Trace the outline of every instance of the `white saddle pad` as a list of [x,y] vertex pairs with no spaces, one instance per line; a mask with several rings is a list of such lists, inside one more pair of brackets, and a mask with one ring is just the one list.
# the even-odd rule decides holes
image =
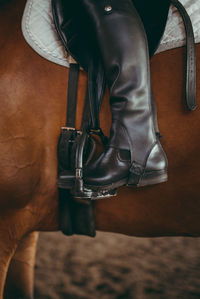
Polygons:
[[[69,66],[69,63],[72,59],[65,50],[58,38],[57,34],[54,27],[51,9],[51,0],[27,0],[25,9],[22,20],[22,31],[25,39],[30,46],[40,55],[48,60],[63,66]],[[161,52],[170,49],[183,46],[185,43],[185,34],[183,22],[179,14],[175,8],[171,6],[165,32],[158,50],[157,52]],[[180,2],[183,4],[191,18],[193,25],[195,36],[195,41],[196,43],[200,42],[200,0],[181,0]]]

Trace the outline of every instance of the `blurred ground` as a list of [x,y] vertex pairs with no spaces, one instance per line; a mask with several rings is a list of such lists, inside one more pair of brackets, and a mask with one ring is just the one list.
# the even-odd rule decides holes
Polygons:
[[98,233],[96,238],[92,239],[83,236],[67,237],[57,232],[55,233],[41,233],[38,246],[38,250],[36,264],[35,299],[99,299],[97,298],[106,299],[173,299],[177,298],[186,299],[200,298],[200,239],[190,238],[160,238],[156,239],[150,238],[145,239],[107,233]]

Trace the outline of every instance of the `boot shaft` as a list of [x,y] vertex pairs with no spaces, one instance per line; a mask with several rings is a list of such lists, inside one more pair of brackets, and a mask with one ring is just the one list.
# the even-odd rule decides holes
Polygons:
[[112,2],[112,6],[105,6],[102,1],[82,0],[83,6],[91,23],[97,43],[99,47],[105,71],[110,94],[110,100],[112,116],[112,124],[109,145],[117,148],[126,149],[131,151],[131,155],[138,163],[143,165],[145,158],[151,150],[153,146],[157,141],[152,117],[151,100],[150,72],[148,48],[147,40],[144,28],[140,18],[131,0],[119,0]]
[[[98,52],[95,42],[90,35],[91,29],[90,23],[87,18],[83,6],[87,5],[87,9],[93,3],[97,5],[103,5],[104,7],[108,6],[108,14],[109,12],[109,6],[112,6],[117,2],[112,0],[104,1],[94,0],[96,1],[75,0],[71,1],[61,0],[52,0],[52,3],[54,18],[57,27],[59,27],[59,35],[66,49],[79,64],[87,71],[91,56],[95,56]],[[128,6],[132,1],[138,12],[144,25],[149,45],[149,50],[150,56],[154,55],[164,31],[170,4],[170,0],[130,0]]]

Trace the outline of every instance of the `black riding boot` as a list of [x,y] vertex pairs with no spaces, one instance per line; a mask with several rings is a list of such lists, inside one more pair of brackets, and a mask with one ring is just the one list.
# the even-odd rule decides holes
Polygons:
[[118,187],[126,184],[141,186],[159,183],[163,182],[167,180],[167,161],[166,156],[157,137],[156,137],[151,103],[152,99],[150,76],[149,56],[146,36],[143,25],[131,0],[122,0],[108,1],[109,4],[105,4],[105,1],[82,0],[82,3],[94,29],[94,35],[96,36],[105,70],[110,96],[110,101],[112,116],[112,123],[109,142],[103,153],[99,157],[96,161],[91,161],[84,170],[84,179],[85,185],[95,190],[110,189]]

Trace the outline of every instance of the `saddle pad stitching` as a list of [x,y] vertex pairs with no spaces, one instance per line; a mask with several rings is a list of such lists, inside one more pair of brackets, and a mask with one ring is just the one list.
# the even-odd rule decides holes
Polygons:
[[[38,33],[31,31],[31,24],[32,20],[35,16],[33,12],[37,7],[34,8],[34,3],[41,4],[33,0],[29,0],[27,3],[27,10],[25,20],[22,19],[22,28],[24,28],[23,34],[27,42],[31,47],[37,53],[44,58],[50,61],[65,67],[69,67],[69,64],[71,60],[71,56],[67,52],[63,50],[61,45],[57,44],[57,47],[49,51],[48,45],[43,44],[42,38],[38,39],[32,33]],[[156,54],[160,52],[166,51],[172,48],[176,48],[184,46],[185,42],[185,39],[171,36],[171,41],[166,41],[162,40],[162,43],[159,48]],[[53,31],[53,20],[51,23],[52,17],[50,11],[50,6],[46,8],[45,6],[41,6],[41,12],[43,8],[46,13],[46,18],[43,17],[46,23],[51,25]],[[176,10],[172,5],[171,14],[175,13]],[[196,43],[200,42],[200,37],[195,37],[197,38]],[[175,25],[178,26],[179,24],[176,19]],[[55,41],[52,40],[53,43],[58,41],[55,38]],[[50,25],[47,29],[47,34],[50,27]],[[47,2],[50,0],[42,0]],[[199,9],[197,5],[197,12]],[[54,53],[57,51],[57,54]],[[195,25],[196,21],[193,25]],[[73,63],[75,62],[73,59]],[[26,5],[25,8],[26,11]],[[24,22],[24,27],[23,25]]]
[[43,51],[51,55],[61,61],[66,63],[67,61],[66,59],[60,58],[61,57],[57,54],[56,56],[52,51],[47,50],[47,49],[42,47],[34,37],[29,28],[29,23],[31,14],[31,10],[33,5],[33,0],[31,0],[30,5],[28,7],[28,12],[27,17],[25,21],[25,25],[27,32],[29,35],[29,36],[36,45]]

